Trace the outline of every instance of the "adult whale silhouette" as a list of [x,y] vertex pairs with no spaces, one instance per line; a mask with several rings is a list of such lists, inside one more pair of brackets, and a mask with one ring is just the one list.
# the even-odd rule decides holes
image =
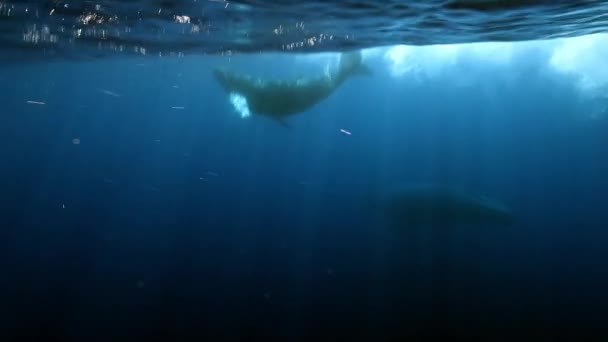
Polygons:
[[238,73],[222,68],[214,69],[214,76],[223,88],[233,96],[240,96],[245,99],[248,109],[252,112],[272,118],[284,124],[283,119],[291,115],[307,110],[328,97],[344,82],[352,76],[362,74],[371,74],[370,69],[362,63],[361,51],[341,53],[339,65],[336,70],[312,77],[302,77],[291,80],[268,80]]
[[431,183],[416,183],[412,184],[404,184],[390,188],[390,190],[374,196],[373,204],[388,221],[391,226],[396,229],[429,226],[448,226],[471,225],[477,226],[498,225],[511,225],[514,220],[513,214],[509,208],[497,200],[477,195],[455,187]]

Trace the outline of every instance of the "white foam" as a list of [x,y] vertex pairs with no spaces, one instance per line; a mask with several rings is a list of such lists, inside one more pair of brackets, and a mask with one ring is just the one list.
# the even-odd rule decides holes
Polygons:
[[557,71],[570,76],[574,76],[577,81],[577,85],[584,94],[593,97],[608,97],[608,57],[608,34],[598,34],[562,40],[556,45],[549,61],[550,65]]
[[[596,34],[584,36],[541,41],[509,42],[489,42],[447,45],[417,46],[409,46],[405,45],[375,48],[363,50],[363,59],[375,68],[384,69],[393,79],[402,79],[411,82],[424,82],[437,77],[450,77],[450,81],[455,86],[473,84],[479,81],[479,71],[488,70],[487,66],[520,70],[519,66],[527,64],[534,58],[534,65],[556,73],[572,83],[581,96],[597,106],[586,117],[608,117],[608,43],[608,34]],[[299,57],[309,62],[328,64],[340,54],[312,54]],[[519,82],[525,78],[514,78]]]

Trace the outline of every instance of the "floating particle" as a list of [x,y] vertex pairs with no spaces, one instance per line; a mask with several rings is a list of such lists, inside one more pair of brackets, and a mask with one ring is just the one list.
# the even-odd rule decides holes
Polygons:
[[208,171],[207,170],[207,174],[212,176],[217,177],[220,175],[214,172]]
[[173,85],[172,88],[177,89],[179,89],[179,86],[177,85]]
[[145,286],[145,282],[142,280],[141,280],[137,282],[137,287],[141,289],[142,288]]
[[47,103],[39,101],[28,100],[27,103],[30,104],[40,105],[44,105]]
[[171,109],[182,110],[186,108],[182,106],[174,106],[170,108],[173,108]]
[[81,142],[79,138],[74,138],[73,140],[72,138],[72,143],[75,145],[79,145],[80,143]]
[[115,97],[120,97],[121,95],[109,90],[103,89],[98,89],[98,91],[104,94]]
[[340,132],[347,135],[351,135],[352,134],[351,132],[344,129],[340,129]]
[[62,204],[62,209],[65,209],[66,208],[65,204]]

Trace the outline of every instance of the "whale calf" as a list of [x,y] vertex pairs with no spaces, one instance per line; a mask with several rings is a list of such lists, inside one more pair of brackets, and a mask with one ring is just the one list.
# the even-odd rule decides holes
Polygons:
[[342,83],[352,76],[364,74],[371,74],[370,69],[362,63],[361,51],[341,53],[339,66],[333,71],[311,77],[302,77],[290,80],[269,80],[242,74],[222,68],[215,68],[214,73],[215,78],[219,83],[230,95],[232,99],[238,99],[240,107],[246,106],[247,113],[251,112],[281,121],[288,116],[305,111],[331,95]]
[[389,221],[393,228],[402,228],[426,226],[488,225],[510,225],[514,219],[512,212],[508,207],[496,200],[474,194],[452,187],[435,184],[414,184],[397,187],[381,195],[376,206]]

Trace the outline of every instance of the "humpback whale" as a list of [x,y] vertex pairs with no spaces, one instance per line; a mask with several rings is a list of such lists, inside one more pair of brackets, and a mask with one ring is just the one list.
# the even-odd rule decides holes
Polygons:
[[224,68],[216,68],[213,74],[221,86],[233,97],[240,99],[240,106],[246,106],[251,112],[273,118],[280,122],[288,116],[305,111],[329,96],[345,81],[352,76],[362,74],[371,74],[370,69],[362,63],[361,51],[341,53],[339,66],[334,71],[311,77],[302,77],[291,80],[268,80],[238,73]]
[[387,192],[379,195],[376,206],[394,229],[427,226],[489,225],[510,225],[513,221],[513,215],[509,208],[496,200],[466,192],[457,188],[436,184],[410,184],[394,188]]

